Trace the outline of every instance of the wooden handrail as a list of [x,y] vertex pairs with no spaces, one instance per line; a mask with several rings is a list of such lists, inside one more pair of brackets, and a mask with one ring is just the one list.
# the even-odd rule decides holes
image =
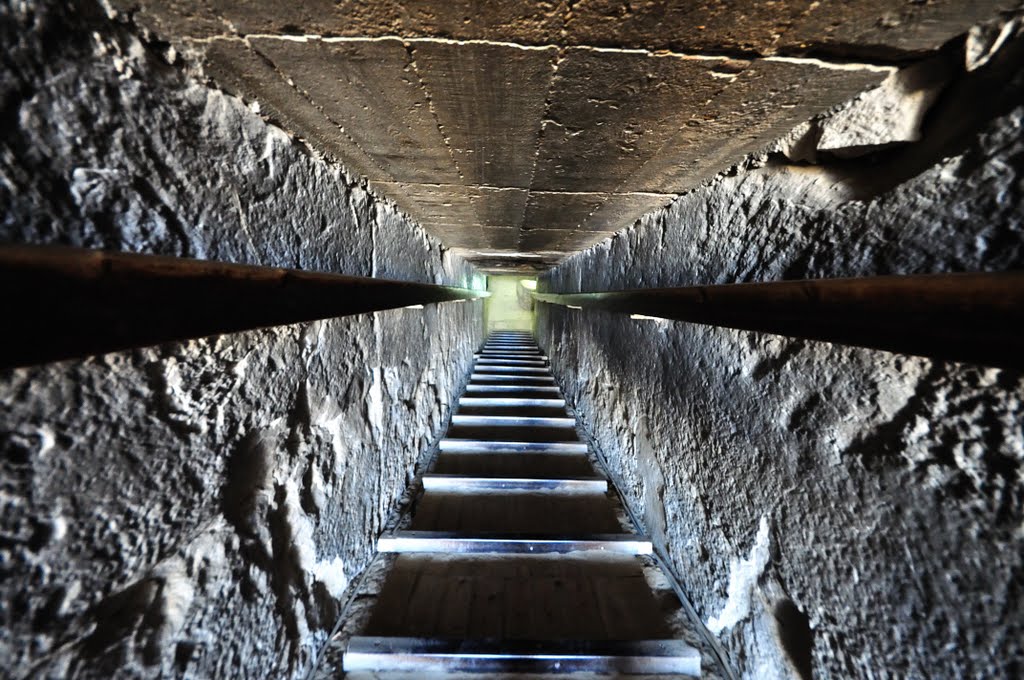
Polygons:
[[1024,367],[1024,272],[891,276],[750,283],[561,294],[535,293],[535,298],[545,303],[662,318],[885,350],[894,352],[1017,369]]
[[411,306],[484,297],[487,292],[437,285],[190,259],[48,246],[0,246],[0,282],[3,292],[1,305],[6,328],[0,344],[0,366],[13,367],[238,331]]

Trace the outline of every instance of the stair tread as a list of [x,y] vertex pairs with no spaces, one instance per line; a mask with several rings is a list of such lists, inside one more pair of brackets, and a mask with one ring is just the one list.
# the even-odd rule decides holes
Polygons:
[[545,398],[561,398],[560,389],[555,385],[544,385],[522,386],[503,384],[469,384],[464,394],[474,397],[493,396],[534,398],[538,397]]
[[554,380],[553,376],[541,376],[506,374],[498,374],[474,372],[471,376],[471,381],[478,383],[514,383],[525,386],[534,385],[554,385]]
[[483,490],[497,491],[530,490],[540,493],[606,493],[608,489],[607,480],[598,476],[582,477],[512,477],[442,474],[423,475],[423,486],[424,490],[452,493],[466,493]]
[[[386,580],[377,607],[365,631],[365,635],[441,638],[524,640],[641,640],[670,638],[672,633],[660,613],[659,606],[645,578],[640,562],[627,555],[599,554],[558,554],[554,555],[399,555]],[[443,605],[445,616],[437,616]]]
[[511,406],[564,408],[566,404],[564,399],[558,398],[525,398],[503,397],[463,397],[459,399],[459,405],[474,406],[494,406],[513,407]]
[[421,531],[446,531],[470,533],[516,533],[536,535],[605,534],[623,532],[613,502],[604,494],[553,494],[534,491],[509,490],[498,492],[455,493],[434,491],[427,491],[420,500],[412,520],[411,529]]
[[471,426],[478,427],[483,426],[506,427],[532,427],[545,428],[549,427],[568,428],[575,428],[575,419],[566,416],[554,417],[519,416],[487,415],[457,415],[452,416],[452,426]]
[[440,443],[439,447],[441,452],[455,453],[461,452],[481,453],[479,452],[511,453],[587,453],[587,447],[585,443],[574,441],[528,441],[514,440],[445,438]]
[[485,452],[483,453],[441,453],[438,457],[433,471],[437,474],[489,475],[501,477],[522,477],[526,476],[538,478],[561,477],[578,477],[594,475],[595,471],[592,464],[585,454],[559,453],[516,453],[508,454]]
[[483,373],[499,373],[515,375],[534,376],[534,375],[545,376],[551,376],[550,372],[546,367],[534,366],[523,366],[492,364],[477,364],[474,372]]
[[652,554],[652,545],[649,539],[629,533],[574,535],[540,535],[527,533],[426,531],[405,530],[383,535],[378,540],[378,551],[385,552],[415,554],[498,554],[508,556],[550,554],[620,554],[634,556]]
[[581,670],[590,673],[625,672],[636,673],[665,671],[692,676],[700,674],[700,653],[682,641],[670,639],[611,641],[537,641],[361,636],[352,639],[346,658],[347,677],[359,677],[352,670],[402,669],[421,672],[437,671],[460,672],[460,677],[475,677],[465,671],[516,673],[516,678],[531,677],[519,675],[524,671],[548,670],[554,661],[563,673],[570,672],[577,678]]

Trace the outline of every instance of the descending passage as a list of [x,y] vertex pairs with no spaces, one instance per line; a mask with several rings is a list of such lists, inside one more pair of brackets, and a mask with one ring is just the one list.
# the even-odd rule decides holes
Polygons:
[[515,332],[493,333],[478,354],[469,386],[461,399],[433,470],[422,478],[423,491],[407,528],[388,533],[379,540],[380,552],[397,554],[364,630],[350,639],[343,661],[345,672],[579,672],[700,675],[700,652],[673,636],[663,602],[652,589],[651,542],[631,530],[618,501],[594,467],[541,351],[528,334]]

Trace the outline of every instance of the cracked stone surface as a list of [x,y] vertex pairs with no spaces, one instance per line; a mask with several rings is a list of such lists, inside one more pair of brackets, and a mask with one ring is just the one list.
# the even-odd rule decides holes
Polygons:
[[[1019,5],[1019,0],[884,2],[877,0],[751,0],[744,2],[688,2],[599,0],[534,2],[395,0],[374,3],[319,0],[285,8],[274,2],[111,0],[135,25],[182,50],[192,67],[231,92],[257,104],[285,128],[372,182],[428,231],[484,269],[531,271],[538,262],[556,262],[595,243],[585,232],[617,233],[648,212],[755,153],[800,123],[875,88],[891,74],[893,65],[927,57],[978,23]],[[665,194],[664,203],[640,199],[635,194]],[[543,204],[556,205],[557,221],[550,220]],[[526,195],[507,201],[510,189]]]
[[[1013,677],[1021,673],[1024,545],[1020,529],[1024,514],[1024,380],[1020,373],[757,333],[540,305],[538,334],[559,381],[630,504],[669,560],[709,629],[718,635],[742,677]],[[642,218],[633,228],[565,261],[541,279],[541,289],[556,292],[885,274],[1019,269],[1024,263],[1024,111],[1019,60],[987,82],[999,82],[1007,107],[970,134],[955,153],[938,152],[929,140],[980,100],[949,98],[907,154],[931,153],[929,166],[871,198],[845,189],[850,167],[748,163]],[[866,161],[861,172],[881,175],[894,155]]]
[[[465,379],[480,330],[480,303],[448,303],[246,332],[1,372],[0,377],[0,599],[0,656],[12,678],[303,677],[335,623],[349,583],[366,566],[381,528],[420,461],[433,448]],[[157,50],[89,8],[70,14],[59,2],[0,6],[5,65],[0,91],[7,131],[0,145],[0,238],[7,243],[63,244],[468,286],[475,271],[356,178],[323,162],[280,129],[267,124],[239,99],[189,80]]]

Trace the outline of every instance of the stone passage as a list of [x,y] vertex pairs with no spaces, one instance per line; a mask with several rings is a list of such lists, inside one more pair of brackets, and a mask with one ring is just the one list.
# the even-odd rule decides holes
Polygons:
[[396,554],[364,629],[350,639],[342,664],[346,672],[576,672],[701,675],[701,653],[677,635],[671,619],[680,604],[665,594],[665,579],[651,559],[651,541],[633,532],[605,478],[597,474],[543,355],[529,334],[520,332],[492,333],[476,360],[474,371],[432,471],[423,477],[423,493],[407,527],[382,536],[379,551]]

